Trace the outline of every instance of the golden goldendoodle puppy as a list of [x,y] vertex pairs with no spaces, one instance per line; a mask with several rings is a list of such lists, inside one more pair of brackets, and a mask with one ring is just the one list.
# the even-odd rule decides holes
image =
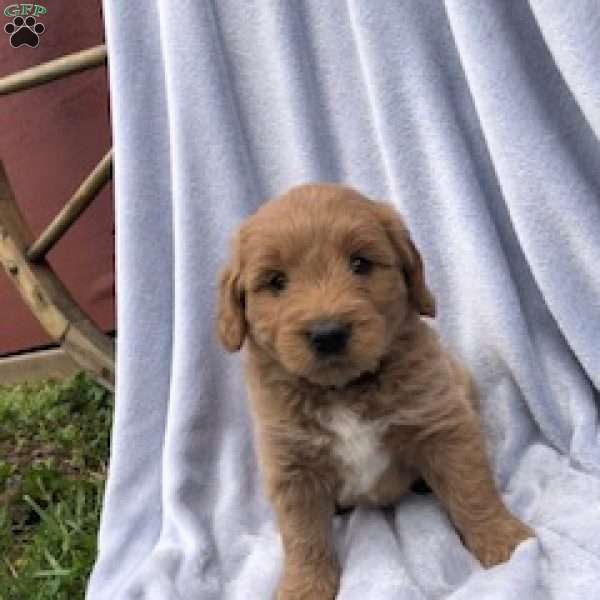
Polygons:
[[534,533],[507,510],[495,486],[482,439],[474,392],[469,375],[442,347],[436,333],[421,316],[435,316],[435,301],[425,282],[422,261],[399,214],[388,204],[371,201],[349,187],[330,184],[301,185],[263,206],[242,225],[234,241],[231,259],[220,278],[218,309],[218,334],[227,351],[237,351],[246,343],[247,373],[260,463],[269,496],[276,512],[285,554],[284,570],[277,594],[278,600],[329,600],[336,595],[340,572],[332,547],[331,522],[336,506],[387,505],[396,501],[420,476],[428,483],[448,513],[467,546],[485,567],[507,560],[517,545]]

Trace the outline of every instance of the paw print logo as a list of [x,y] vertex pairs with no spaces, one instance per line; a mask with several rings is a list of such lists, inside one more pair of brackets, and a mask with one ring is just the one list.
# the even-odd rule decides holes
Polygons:
[[43,34],[45,30],[45,26],[41,23],[37,22],[33,16],[28,16],[25,20],[21,16],[17,16],[10,22],[5,25],[4,29],[6,33],[10,35],[10,43],[14,48],[24,45],[34,48],[38,46],[39,42],[39,36]]

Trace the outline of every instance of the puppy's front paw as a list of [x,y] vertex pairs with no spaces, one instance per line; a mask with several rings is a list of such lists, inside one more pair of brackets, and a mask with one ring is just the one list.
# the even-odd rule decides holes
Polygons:
[[508,515],[480,525],[481,531],[475,532],[465,535],[465,543],[486,569],[507,561],[511,556],[516,547],[523,541],[535,535],[532,529],[511,515]]
[[334,600],[338,591],[339,583],[339,571],[336,565],[322,565],[317,568],[313,569],[304,568],[299,570],[286,569],[280,582],[277,593],[275,597],[276,600]]

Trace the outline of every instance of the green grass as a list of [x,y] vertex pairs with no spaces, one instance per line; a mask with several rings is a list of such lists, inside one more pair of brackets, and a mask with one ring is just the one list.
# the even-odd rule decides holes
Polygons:
[[96,554],[96,538],[108,458],[109,434],[112,415],[112,395],[85,375],[81,374],[63,382],[48,382],[0,388],[0,600],[76,600],[84,597],[85,585]]

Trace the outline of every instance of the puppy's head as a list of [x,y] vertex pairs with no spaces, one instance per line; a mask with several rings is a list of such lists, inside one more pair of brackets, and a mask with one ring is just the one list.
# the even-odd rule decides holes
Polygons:
[[401,218],[390,205],[369,200],[350,188],[331,184],[315,184],[296,187],[278,199],[265,204],[242,225],[234,240],[231,260],[221,275],[219,290],[218,331],[222,344],[230,351],[240,350],[247,334],[257,346],[276,360],[291,374],[321,385],[343,386],[363,373],[376,370],[395,335],[407,317],[416,313],[434,317],[436,302],[425,284],[422,261]]

